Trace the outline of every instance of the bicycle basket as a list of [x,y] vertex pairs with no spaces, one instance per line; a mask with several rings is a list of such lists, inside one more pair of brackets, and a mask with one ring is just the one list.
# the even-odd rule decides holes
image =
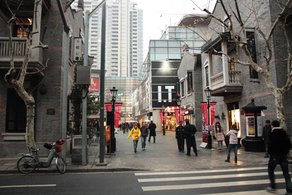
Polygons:
[[61,140],[57,140],[56,143],[56,149],[57,153],[61,152],[62,150],[62,145],[66,142],[64,140],[60,139]]
[[50,150],[51,148],[52,150],[52,144],[46,143],[45,142],[44,147]]

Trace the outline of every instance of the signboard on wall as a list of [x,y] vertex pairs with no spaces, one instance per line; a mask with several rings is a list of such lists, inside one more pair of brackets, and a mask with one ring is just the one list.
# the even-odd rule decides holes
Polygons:
[[177,87],[178,79],[177,72],[180,62],[179,60],[169,60],[167,61],[156,61],[152,62],[151,74],[152,76],[152,104],[153,108],[157,107],[161,109],[162,105],[167,106],[175,106],[177,101]]

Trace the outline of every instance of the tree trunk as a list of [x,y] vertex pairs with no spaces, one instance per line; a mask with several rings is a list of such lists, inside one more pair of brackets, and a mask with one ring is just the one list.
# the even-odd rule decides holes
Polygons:
[[28,103],[27,105],[26,103],[27,115],[26,120],[27,118],[26,127],[26,143],[27,149],[31,152],[32,149],[36,147],[34,135],[34,124],[35,108],[35,104],[33,103]]
[[284,96],[282,92],[280,92],[282,91],[276,88],[275,90],[274,88],[273,94],[275,98],[276,114],[277,117],[280,121],[281,127],[282,127],[286,130],[287,130],[286,119],[286,117],[284,113]]

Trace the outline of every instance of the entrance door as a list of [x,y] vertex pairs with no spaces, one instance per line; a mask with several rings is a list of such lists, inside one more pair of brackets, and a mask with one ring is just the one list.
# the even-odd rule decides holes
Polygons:
[[239,130],[238,133],[238,137],[241,137],[240,120],[240,111],[238,102],[233,102],[235,103],[229,103],[227,104],[228,114],[228,126],[230,130],[231,126],[231,125],[235,124],[238,130]]
[[21,98],[18,95],[14,89],[10,88],[7,91],[7,99],[6,104],[7,102],[6,117],[6,132],[9,133],[25,133],[26,121],[26,108],[25,104]]

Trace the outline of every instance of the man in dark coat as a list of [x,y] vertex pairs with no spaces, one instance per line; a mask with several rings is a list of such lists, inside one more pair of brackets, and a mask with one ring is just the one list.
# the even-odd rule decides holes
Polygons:
[[292,194],[292,185],[290,175],[289,176],[288,163],[287,154],[288,154],[291,147],[291,144],[290,139],[284,129],[280,127],[280,125],[279,121],[275,120],[273,121],[272,122],[272,131],[270,135],[270,142],[268,148],[268,152],[270,156],[268,164],[268,173],[270,181],[270,186],[267,187],[267,191],[272,192],[276,190],[275,177],[274,171],[275,169],[277,164],[279,164],[280,165],[285,179],[286,187],[287,194]]
[[187,119],[185,120],[186,124],[184,127],[185,136],[186,140],[187,148],[187,155],[190,156],[191,147],[193,147],[193,150],[196,156],[198,155],[197,150],[195,136],[196,131],[196,127],[193,125],[189,123],[189,119]]
[[178,148],[179,152],[184,152],[184,138],[185,140],[184,133],[184,128],[182,124],[182,121],[179,121],[179,125],[176,128],[175,133],[176,131],[176,136]]
[[270,120],[266,120],[266,123],[264,127],[263,128],[263,134],[262,136],[264,140],[265,146],[266,151],[265,158],[268,158],[269,157],[268,152],[268,147],[270,140],[270,136],[272,129]]
[[156,125],[157,124],[153,123],[153,121],[151,121],[148,128],[149,128],[150,132],[148,142],[150,142],[152,135],[153,137],[153,141],[155,144],[156,130]]

